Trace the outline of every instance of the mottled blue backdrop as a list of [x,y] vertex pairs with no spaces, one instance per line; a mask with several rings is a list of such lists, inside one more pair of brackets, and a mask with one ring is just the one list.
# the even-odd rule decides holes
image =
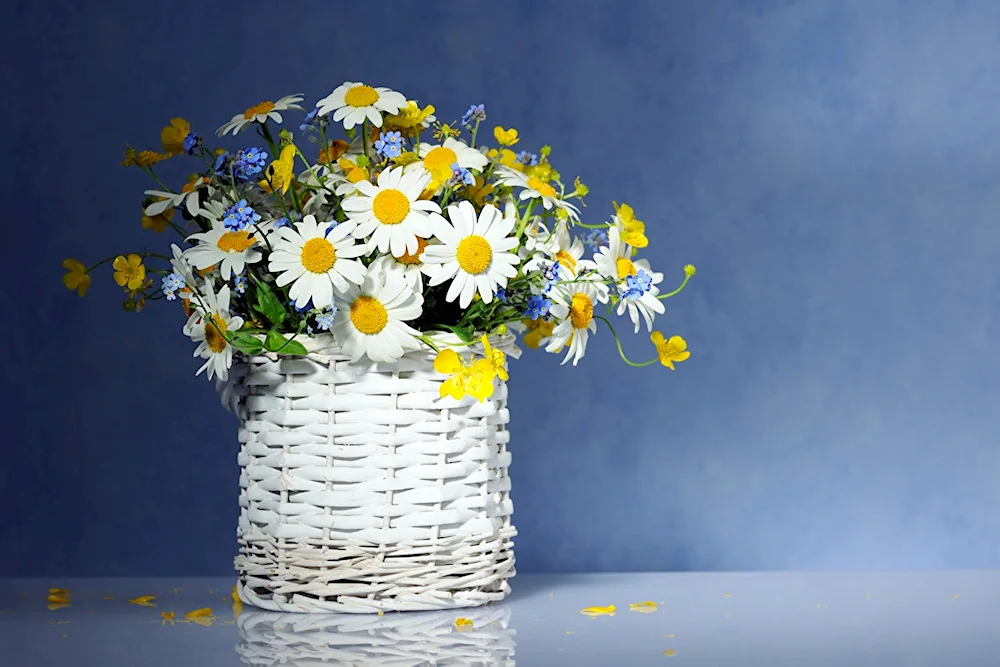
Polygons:
[[[526,148],[551,144],[557,169],[590,185],[588,220],[608,217],[612,200],[629,202],[648,224],[649,258],[675,284],[685,263],[697,264],[699,274],[658,323],[665,333],[686,336],[693,354],[674,374],[658,365],[633,370],[619,360],[610,334],[600,331],[577,369],[543,353],[529,353],[511,370],[514,496],[519,570],[526,572],[627,570],[1000,567],[1000,3],[993,1],[793,0],[416,2],[395,0],[376,12],[354,2],[116,2],[5,2],[3,13],[4,242],[2,268],[4,422],[0,484],[0,571],[7,575],[209,574],[231,572],[237,508],[236,424],[196,369],[176,305],[157,303],[137,315],[122,312],[120,290],[100,271],[85,300],[64,290],[60,263],[165,243],[139,224],[143,174],[118,167],[124,144],[156,148],[160,127],[179,114],[205,134],[253,103],[301,91],[311,103],[347,79],[392,87],[454,120],[472,103],[485,103],[491,125],[516,126]],[[625,348],[633,358],[651,358],[649,338],[627,334]],[[187,171],[171,165],[165,175],[179,183]]]

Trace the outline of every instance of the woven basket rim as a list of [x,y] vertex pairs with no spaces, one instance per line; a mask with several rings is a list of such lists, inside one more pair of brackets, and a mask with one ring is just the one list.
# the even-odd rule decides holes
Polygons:
[[[345,354],[331,333],[322,332],[308,336],[296,337],[295,340],[302,343],[308,353],[305,357],[316,360],[327,354]],[[446,332],[432,332],[424,335],[442,349],[453,349],[460,354],[477,353],[481,355],[484,351],[480,334],[472,344],[466,344],[456,335]],[[509,334],[494,334],[487,337],[492,347],[502,351],[513,359],[520,358],[522,351],[516,344],[516,336]],[[406,352],[402,359],[415,359],[432,357],[438,354],[424,344],[419,349]],[[361,366],[373,363],[366,358],[356,363]],[[262,356],[243,354],[244,359]],[[387,362],[379,362],[383,365]]]

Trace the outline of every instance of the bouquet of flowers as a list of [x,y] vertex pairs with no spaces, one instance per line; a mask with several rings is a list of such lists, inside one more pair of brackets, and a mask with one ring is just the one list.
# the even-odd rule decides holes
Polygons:
[[[300,94],[254,105],[219,128],[218,137],[256,131],[258,139],[234,151],[211,147],[183,118],[174,118],[161,132],[162,151],[126,149],[123,165],[144,170],[159,186],[145,192],[143,226],[159,233],[174,231],[181,237],[168,254],[140,252],[109,257],[89,267],[72,258],[64,261],[66,287],[85,295],[93,269],[111,262],[115,282],[126,291],[125,310],[139,312],[147,300],[179,301],[188,319],[182,330],[193,341],[208,378],[226,379],[236,354],[306,355],[302,338],[329,334],[352,361],[391,362],[424,345],[436,352],[435,370],[453,376],[441,386],[441,395],[490,397],[496,376],[506,379],[503,352],[490,346],[489,336],[515,332],[528,347],[564,354],[577,365],[600,321],[608,327],[625,362],[635,367],[660,362],[670,369],[690,356],[683,338],[653,331],[654,316],[664,313],[663,300],[680,293],[696,270],[688,264],[678,288],[661,294],[663,275],[634,255],[648,244],[644,224],[627,204],[615,204],[610,221],[586,225],[579,215],[588,188],[576,177],[570,190],[550,161],[551,147],[514,152],[520,138],[516,129],[492,128],[493,147],[479,142],[486,115],[483,105],[472,105],[458,122],[439,123],[433,106],[421,107],[394,90],[346,81],[304,114],[296,134],[281,127],[290,111],[304,111]],[[645,321],[657,357],[639,364],[626,358],[610,318],[612,313],[629,317],[637,334]],[[200,161],[199,170],[177,191],[160,182],[156,165],[183,154]],[[464,356],[454,349],[481,343],[484,357]],[[437,336],[444,332],[461,343],[444,347]]]

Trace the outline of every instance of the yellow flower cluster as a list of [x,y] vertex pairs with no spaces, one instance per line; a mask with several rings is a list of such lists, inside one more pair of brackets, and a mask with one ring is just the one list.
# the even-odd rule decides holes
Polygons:
[[453,349],[447,348],[440,351],[434,361],[434,368],[438,373],[451,376],[440,386],[440,394],[442,398],[449,396],[456,399],[471,396],[482,402],[493,394],[497,377],[505,381],[509,379],[505,364],[506,357],[503,351],[492,348],[487,335],[483,335],[480,341],[484,349],[484,357],[474,361],[472,359],[466,360]]

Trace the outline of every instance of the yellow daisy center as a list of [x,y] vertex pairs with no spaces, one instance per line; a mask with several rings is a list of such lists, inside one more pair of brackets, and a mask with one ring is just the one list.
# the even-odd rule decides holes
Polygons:
[[359,296],[350,306],[350,319],[357,330],[363,334],[374,335],[382,331],[388,323],[388,315],[386,309],[376,298],[368,296]]
[[404,193],[396,189],[384,189],[376,195],[373,201],[373,212],[375,216],[381,223],[392,225],[399,224],[406,218],[410,211],[410,201]]
[[224,252],[243,252],[250,248],[255,242],[254,237],[247,231],[224,232],[217,241],[217,247]]
[[368,107],[374,104],[379,98],[378,92],[372,87],[365,85],[357,85],[348,90],[345,94],[345,103],[350,106],[357,108],[362,107]]
[[324,238],[311,238],[305,242],[302,248],[300,259],[303,266],[306,270],[312,273],[321,274],[327,273],[334,265],[336,261],[336,254],[334,246]]
[[457,162],[457,155],[453,150],[443,147],[435,147],[429,151],[423,159],[424,165],[427,170],[432,173],[437,171],[446,170],[451,173],[451,165]]
[[575,271],[577,266],[576,260],[567,250],[559,250],[556,254],[556,260],[565,267]]
[[224,334],[227,330],[226,322],[217,314],[213,314],[209,320],[205,322],[204,329],[204,337],[207,347],[214,353],[220,353],[226,348],[227,344]]
[[594,305],[589,296],[581,292],[577,292],[572,298],[570,308],[570,316],[575,329],[583,329],[589,326],[593,319]]
[[252,120],[257,115],[262,114],[266,114],[274,110],[275,106],[273,102],[269,101],[265,101],[250,107],[244,112],[244,118],[247,120]]
[[621,257],[616,260],[617,273],[619,280],[626,278],[628,276],[633,276],[637,275],[637,271],[633,262],[629,259],[625,257]]
[[463,270],[472,275],[477,275],[483,273],[489,267],[492,260],[493,252],[489,242],[483,237],[476,235],[470,235],[462,240],[457,246],[456,257],[458,264]]
[[552,186],[536,177],[532,177],[528,179],[527,186],[532,189],[540,193],[543,197],[556,198],[558,196],[556,191]]
[[428,243],[425,239],[418,237],[417,238],[418,247],[416,252],[412,254],[408,252],[396,259],[397,262],[408,265],[418,265],[422,263],[419,257],[423,250],[427,247]]

